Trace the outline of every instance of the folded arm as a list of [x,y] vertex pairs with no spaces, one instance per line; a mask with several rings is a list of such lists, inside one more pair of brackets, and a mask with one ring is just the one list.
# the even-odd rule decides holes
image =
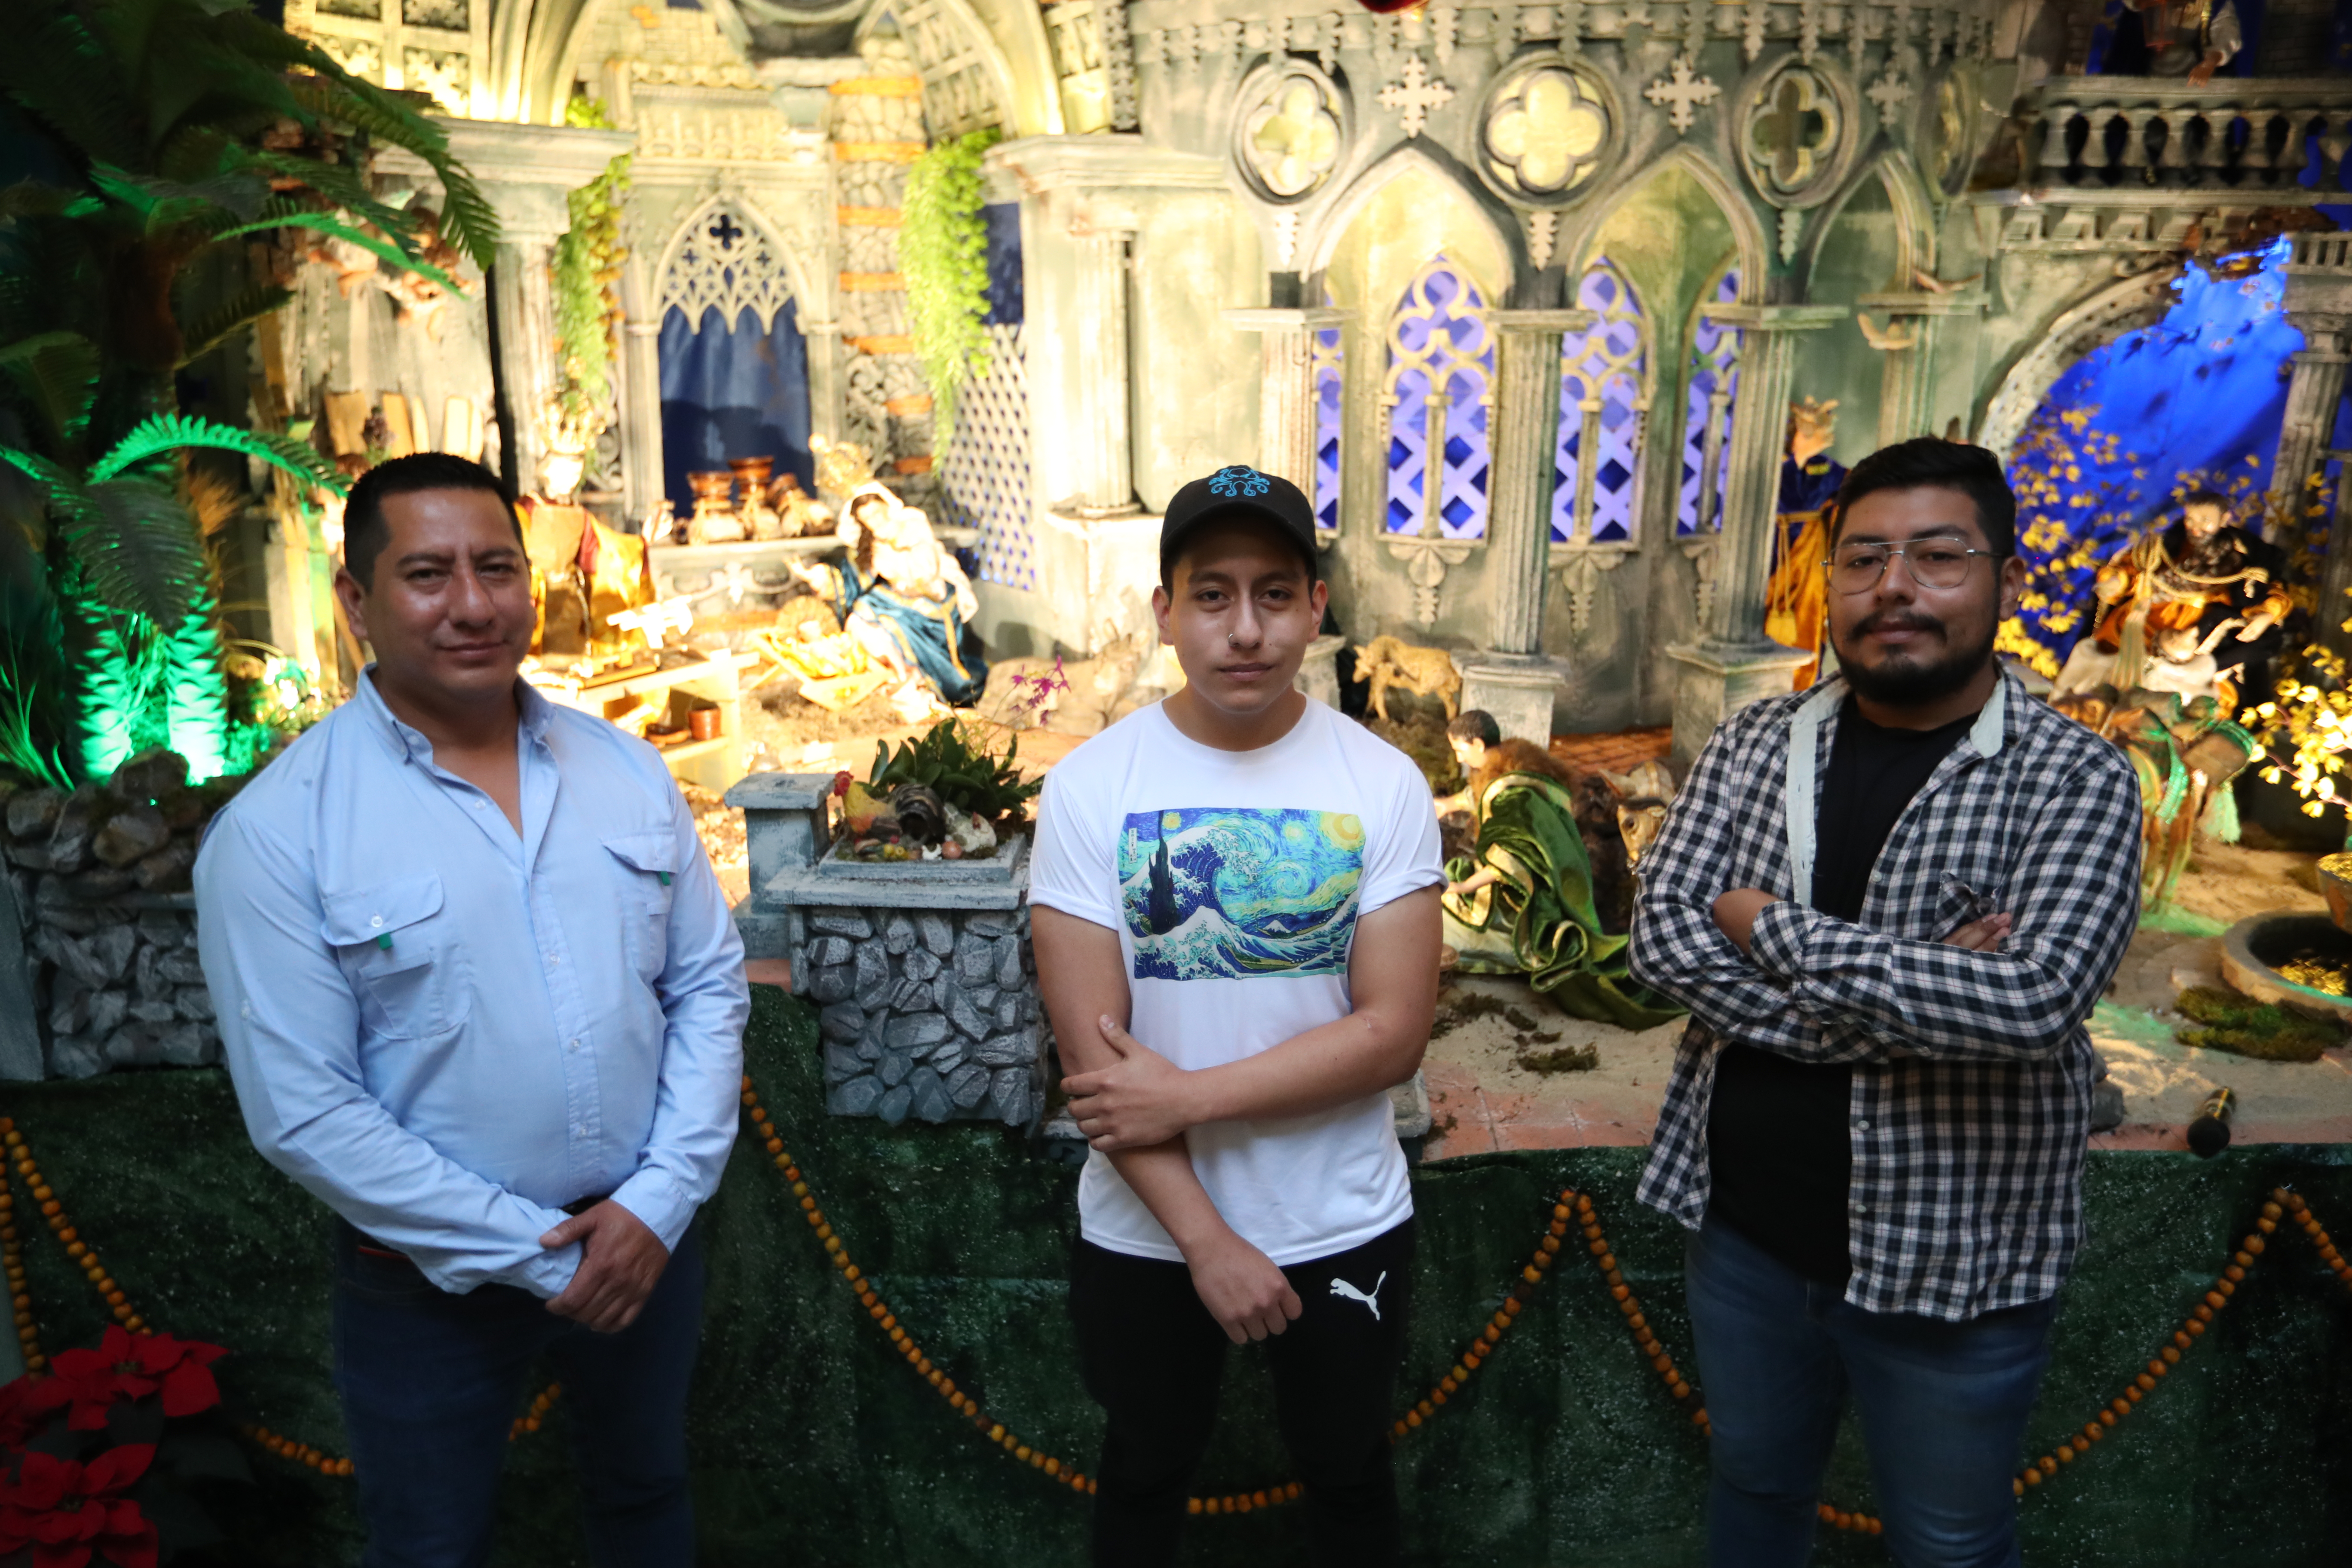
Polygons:
[[1788,983],[1765,972],[1719,929],[1713,911],[1716,900],[1727,890],[1754,884],[1763,877],[1758,856],[1739,854],[1741,836],[1762,810],[1770,814],[1769,831],[1779,833],[1782,782],[1777,766],[1762,782],[1749,776],[1743,759],[1759,750],[1759,737],[1728,726],[1709,742],[1673,805],[1661,836],[1639,864],[1639,890],[1627,955],[1632,977],[1681,1005],[1719,1041],[1746,1045],[1799,1060],[1830,1063],[1882,1061],[1892,1053],[1860,1028],[1798,1008]]
[[[1112,1167],[1168,1234],[1190,1266],[1198,1295],[1234,1342],[1279,1332],[1304,1310],[1277,1267],[1228,1226],[1194,1172],[1181,1132],[1154,1144],[1106,1152]],[[1032,905],[1032,934],[1040,989],[1065,1068],[1082,1074],[1112,1067],[1120,1058],[1103,1032],[1106,1023],[1123,1032],[1131,1001],[1117,931],[1048,906]]]
[[272,837],[251,831],[233,815],[217,825],[195,870],[200,953],[242,1113],[257,1152],[346,1220],[409,1257],[440,1289],[460,1293],[488,1283],[508,1283],[552,1299],[568,1286],[580,1262],[580,1247],[543,1248],[540,1238],[565,1219],[561,1212],[524,1199],[445,1158],[425,1140],[401,1127],[364,1084],[358,1051],[359,1012],[348,981],[320,935],[321,911],[306,877]]
[[2000,900],[2012,923],[1998,952],[1972,952],[1949,942],[1896,938],[1786,902],[1774,903],[1756,915],[1751,943],[1756,965],[1786,988],[1798,1015],[1822,1021],[1845,1020],[1920,1056],[1961,1060],[2022,1060],[2046,1057],[2059,1049],[2095,1005],[2136,927],[2142,815],[2137,782],[2119,756],[2085,765],[2044,803],[2023,836],[2024,848]]
[[1105,1068],[1066,1079],[1075,1113],[1095,1146],[1107,1152],[1156,1143],[1204,1122],[1300,1117],[1360,1100],[1406,1080],[1418,1068],[1429,1038],[1435,1006],[1441,929],[1439,889],[1431,885],[1396,898],[1357,920],[1349,962],[1350,1012],[1255,1055],[1211,1068],[1184,1071],[1119,1029],[1107,1032],[1116,1059]]

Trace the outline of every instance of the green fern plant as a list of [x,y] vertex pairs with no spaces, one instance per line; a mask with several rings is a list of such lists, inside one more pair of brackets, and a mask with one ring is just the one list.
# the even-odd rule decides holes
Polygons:
[[919,361],[933,398],[935,450],[943,457],[952,432],[955,402],[963,379],[985,374],[991,360],[990,341],[984,324],[988,303],[983,183],[981,174],[982,156],[1003,137],[1000,130],[989,128],[938,142],[909,165],[898,233],[899,268],[907,292],[909,326]]
[[867,787],[878,794],[909,784],[931,787],[944,801],[981,817],[996,820],[1018,816],[1042,786],[1042,781],[1023,780],[1016,766],[1017,736],[1011,740],[1002,758],[993,755],[957,721],[948,719],[895,751],[879,741]]
[[[41,514],[27,532],[43,569],[0,605],[0,764],[45,777],[61,762],[83,778],[105,773],[137,743],[167,737],[200,774],[230,765],[216,593],[177,479],[182,453],[208,447],[257,458],[292,477],[303,492],[343,488],[332,466],[299,440],[192,417],[178,410],[173,374],[287,300],[275,277],[244,277],[249,242],[337,238],[455,291],[457,258],[488,268],[499,236],[495,212],[450,152],[446,132],[401,98],[352,77],[320,48],[260,18],[245,0],[13,0],[0,82],[33,143],[26,163],[49,173],[0,191],[0,465],[28,478]],[[375,146],[403,147],[434,170],[444,193],[437,216],[378,197],[366,174]]]

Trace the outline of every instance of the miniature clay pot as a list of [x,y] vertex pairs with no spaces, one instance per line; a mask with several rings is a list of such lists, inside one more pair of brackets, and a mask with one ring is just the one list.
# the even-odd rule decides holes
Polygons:
[[688,727],[695,742],[702,742],[716,739],[720,733],[720,710],[715,707],[693,709],[688,715]]
[[698,502],[714,501],[722,506],[731,506],[735,476],[731,470],[696,470],[688,473],[689,486]]
[[2316,867],[2321,890],[2326,898],[2331,919],[2340,930],[2352,933],[2352,852],[2340,852],[2322,858]]
[[924,845],[937,845],[946,834],[947,820],[944,804],[935,791],[920,784],[907,784],[894,790],[888,802],[904,836]]
[[728,459],[728,466],[734,479],[740,483],[747,504],[763,497],[772,474],[773,458],[762,456]]

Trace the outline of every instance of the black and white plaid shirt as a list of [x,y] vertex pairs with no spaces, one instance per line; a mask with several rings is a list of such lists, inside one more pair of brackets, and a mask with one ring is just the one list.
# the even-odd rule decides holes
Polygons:
[[[1790,831],[1785,811],[1790,726],[1808,699],[1820,698],[1813,781],[1828,767],[1845,683],[1755,703],[1730,717],[1710,739],[1641,871],[1629,958],[1633,976],[1690,1009],[1638,1196],[1694,1228],[1711,1196],[1706,1129],[1719,1043],[1743,1043],[1799,1061],[1852,1064],[1849,1301],[1866,1310],[1958,1321],[2054,1295],[2081,1241],[2081,1186],[2095,1061],[2084,1024],[2137,927],[2142,813],[2136,774],[2119,750],[2038,700],[2004,673],[1997,744],[1990,713],[1940,763],[1896,823],[1872,873],[1860,923],[1847,923],[1790,900],[1797,852],[1811,858],[1811,834]],[[1748,959],[1717,929],[1710,908],[1720,893],[1748,887],[1781,895],[1755,920]],[[2003,910],[2015,920],[1998,953],[1970,952],[1940,941],[1963,922]]]

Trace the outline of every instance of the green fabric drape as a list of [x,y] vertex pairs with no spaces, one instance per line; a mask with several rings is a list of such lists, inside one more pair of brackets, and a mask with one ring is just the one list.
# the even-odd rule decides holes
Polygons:
[[1591,868],[1568,790],[1557,781],[1535,773],[1511,773],[1487,785],[1475,805],[1477,830],[1475,860],[1448,866],[1449,881],[1459,882],[1479,869],[1494,871],[1496,880],[1469,895],[1445,894],[1447,942],[1457,948],[1464,973],[1526,973],[1533,986],[1570,1014],[1638,1030],[1678,1017],[1681,1013],[1628,978],[1624,955],[1628,936],[1605,932],[1594,900]]

